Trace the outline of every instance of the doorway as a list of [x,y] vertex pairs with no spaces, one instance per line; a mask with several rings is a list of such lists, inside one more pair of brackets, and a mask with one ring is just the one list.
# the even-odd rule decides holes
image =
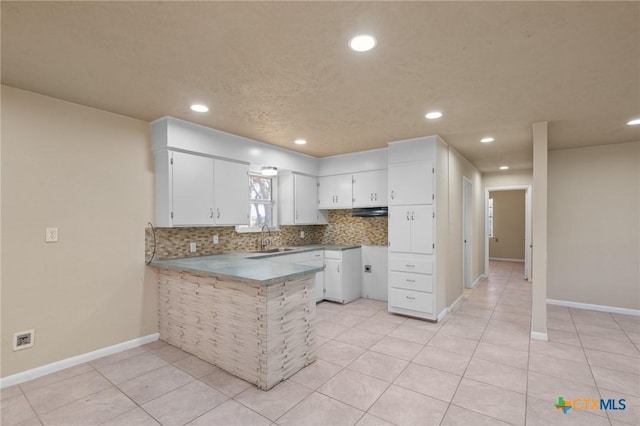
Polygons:
[[472,279],[471,266],[471,248],[472,210],[472,203],[473,185],[471,181],[465,177],[463,177],[463,225],[462,229],[463,245],[463,282],[465,288],[472,288],[473,284]]
[[[499,235],[494,228],[493,218],[494,208],[490,194],[499,192],[501,196],[506,191],[524,191],[524,242],[521,236],[517,237],[520,244],[514,252],[521,253],[516,255],[519,258],[524,258],[524,279],[532,281],[531,266],[531,254],[532,250],[531,231],[531,185],[526,186],[491,187],[485,188],[485,275],[488,275],[489,271],[490,245],[495,249],[500,243],[501,238],[509,237],[506,235]],[[522,208],[517,213],[520,217],[516,218],[522,221]],[[508,198],[506,197],[495,197],[498,198]],[[500,256],[497,257],[506,260]],[[506,245],[503,242],[502,246]]]

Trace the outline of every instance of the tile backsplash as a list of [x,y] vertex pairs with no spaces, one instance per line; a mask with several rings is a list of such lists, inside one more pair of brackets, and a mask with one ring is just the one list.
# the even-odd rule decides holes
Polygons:
[[[281,226],[279,231],[271,232],[272,245],[276,247],[318,244],[333,244],[348,245],[353,244],[387,246],[387,217],[373,218],[351,217],[351,210],[331,210],[328,217],[329,225]],[[155,228],[155,259],[162,259],[216,254],[226,252],[244,252],[258,250],[260,245],[260,233],[237,233],[234,227],[182,227],[178,228]],[[152,230],[148,227],[145,231],[145,259],[150,259],[154,250],[154,238]],[[190,252],[190,242],[195,242],[197,247],[195,254]],[[218,235],[219,243],[213,245],[213,235]],[[300,231],[304,231],[306,238],[300,238]]]

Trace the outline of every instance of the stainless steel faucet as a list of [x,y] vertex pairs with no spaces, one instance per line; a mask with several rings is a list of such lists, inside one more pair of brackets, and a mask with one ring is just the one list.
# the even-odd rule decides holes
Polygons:
[[[265,224],[261,229],[261,240],[260,249],[261,251],[265,250],[265,247],[271,244],[271,237],[270,230],[267,224]],[[268,234],[268,238],[266,242],[265,243],[264,232],[265,228],[267,228]]]

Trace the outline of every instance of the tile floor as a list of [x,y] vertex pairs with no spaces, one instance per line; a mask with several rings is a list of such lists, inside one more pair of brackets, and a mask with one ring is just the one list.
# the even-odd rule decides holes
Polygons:
[[[493,261],[490,278],[465,293],[466,301],[441,323],[436,324],[387,314],[386,303],[361,299],[345,306],[324,302],[318,305],[318,361],[266,393],[176,348],[159,341],[81,365],[2,390],[2,425],[221,425],[508,425],[640,425],[640,317],[548,306],[549,343],[529,340],[531,285],[522,279],[522,264]],[[553,407],[559,396],[567,398],[625,398],[625,411],[570,411],[566,415]]]

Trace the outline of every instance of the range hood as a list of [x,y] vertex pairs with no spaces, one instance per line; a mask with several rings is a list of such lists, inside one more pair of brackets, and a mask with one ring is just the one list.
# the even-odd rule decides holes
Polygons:
[[356,208],[352,209],[352,217],[384,217],[388,216],[388,207],[374,207],[372,208]]

